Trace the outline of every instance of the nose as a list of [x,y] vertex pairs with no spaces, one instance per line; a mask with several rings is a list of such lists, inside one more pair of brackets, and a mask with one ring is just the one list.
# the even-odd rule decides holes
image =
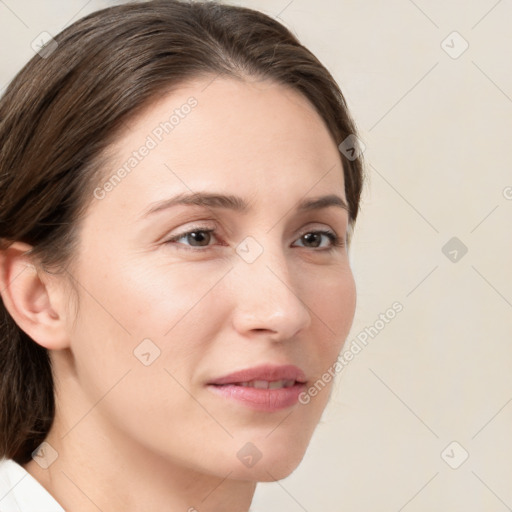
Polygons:
[[242,336],[252,336],[256,334],[264,336],[273,341],[283,341],[294,338],[300,332],[307,329],[311,322],[311,312],[300,295],[300,281],[308,283],[306,276],[301,276],[291,272],[284,254],[275,255],[266,250],[254,262],[248,263],[242,259],[238,260],[231,277],[234,296],[233,326]]

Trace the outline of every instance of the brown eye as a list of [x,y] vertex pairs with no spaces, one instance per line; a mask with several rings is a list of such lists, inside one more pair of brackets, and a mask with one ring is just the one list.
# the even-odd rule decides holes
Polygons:
[[[213,229],[196,229],[198,228],[176,235],[169,239],[164,243],[169,244],[176,243],[182,245],[193,247],[208,247],[210,242],[212,238]],[[187,241],[183,244],[182,240]]]
[[[338,247],[343,245],[341,238],[334,233],[330,231],[320,230],[308,232],[301,236],[299,240],[301,240],[303,244],[302,247],[312,248],[323,248],[328,250],[333,248]],[[330,241],[330,245],[324,246],[322,247],[323,237],[328,239]]]

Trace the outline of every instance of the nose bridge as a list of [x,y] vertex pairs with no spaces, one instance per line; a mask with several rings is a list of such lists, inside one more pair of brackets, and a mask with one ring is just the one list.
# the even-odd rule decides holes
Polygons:
[[264,244],[248,236],[237,248],[238,257],[235,266],[234,278],[235,299],[234,323],[236,329],[241,332],[246,332],[254,330],[263,330],[271,332],[274,339],[282,339],[291,338],[299,331],[306,328],[311,322],[310,312],[300,296],[300,290],[297,286],[299,277],[292,274],[293,270],[291,266],[283,247],[267,240]]

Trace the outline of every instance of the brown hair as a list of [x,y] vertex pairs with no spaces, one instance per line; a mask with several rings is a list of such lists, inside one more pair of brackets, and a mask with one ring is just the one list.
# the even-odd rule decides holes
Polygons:
[[[99,180],[104,155],[124,122],[158,96],[177,87],[186,80],[204,75],[236,77],[253,76],[285,84],[302,93],[316,108],[338,144],[356,132],[341,91],[332,76],[310,51],[303,47],[290,31],[272,18],[251,9],[220,4],[216,2],[186,2],[175,0],[155,0],[147,2],[126,4],[98,11],[78,21],[54,38],[41,55],[34,56],[11,82],[0,102],[0,238],[3,250],[14,241],[22,241],[32,246],[31,254],[42,268],[69,265],[76,248],[78,222],[90,203],[94,186]],[[24,465],[47,435],[52,424],[55,410],[53,380],[49,353],[19,328],[0,300],[0,455]],[[345,188],[352,226],[357,216],[363,180],[363,166],[360,158],[348,159],[340,152],[344,170]]]

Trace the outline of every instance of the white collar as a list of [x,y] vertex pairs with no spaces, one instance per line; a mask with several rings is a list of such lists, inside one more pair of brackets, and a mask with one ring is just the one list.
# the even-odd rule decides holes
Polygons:
[[0,459],[0,511],[4,512],[66,512],[42,485],[29,473],[20,465],[11,459]]

